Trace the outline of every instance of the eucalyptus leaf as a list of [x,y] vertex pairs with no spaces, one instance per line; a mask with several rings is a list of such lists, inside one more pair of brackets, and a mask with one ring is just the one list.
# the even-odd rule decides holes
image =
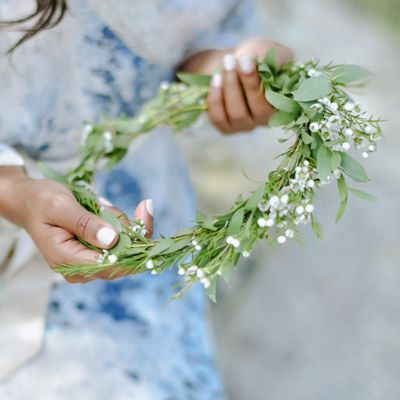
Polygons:
[[350,192],[357,197],[363,200],[374,202],[378,201],[377,197],[373,195],[363,191],[357,189],[351,188],[349,188]]
[[314,140],[312,136],[307,133],[308,132],[303,131],[301,134],[302,141],[306,144],[311,144]]
[[40,162],[38,163],[39,169],[40,171],[45,178],[53,180],[65,185],[68,183],[67,179],[60,173],[51,167],[47,164]]
[[341,153],[336,151],[334,151],[331,158],[331,166],[332,170],[336,170],[340,166],[341,162]]
[[342,155],[341,166],[344,172],[354,180],[358,182],[365,183],[369,180],[366,172],[362,165],[356,160],[350,156],[346,153],[343,152]]
[[267,90],[266,93],[266,98],[269,103],[278,110],[283,111],[287,113],[294,114],[298,113],[300,110],[300,108],[297,102],[292,99],[288,97],[278,93],[271,90]]
[[312,213],[311,216],[311,224],[313,232],[314,232],[318,239],[322,239],[324,235],[323,229],[321,225],[317,219]]
[[336,217],[336,223],[340,222],[340,221],[343,217],[347,208],[347,198],[340,203],[338,211]]
[[346,200],[347,198],[348,193],[348,189],[345,178],[342,174],[339,179],[337,181],[338,190],[341,201],[342,202]]
[[212,76],[203,74],[196,74],[179,72],[178,74],[177,72],[177,77],[184,83],[195,86],[204,87],[209,87],[211,82]]
[[114,227],[117,232],[121,232],[123,229],[122,224],[116,215],[107,210],[103,210],[101,211],[100,212],[100,217],[109,223]]
[[227,234],[228,236],[232,235],[232,236],[239,232],[243,222],[244,216],[244,210],[243,208],[239,208],[233,215],[231,219],[228,227]]
[[320,76],[322,77],[315,77],[307,79],[302,82],[297,90],[293,93],[294,99],[298,101],[305,102],[311,101],[327,95],[331,92],[332,88],[331,84],[327,78]]
[[277,127],[286,125],[295,120],[297,116],[297,113],[289,113],[282,111],[278,111],[274,113],[270,119],[269,124],[272,127]]
[[265,184],[262,184],[251,196],[247,201],[245,206],[245,210],[251,210],[255,208],[259,204],[263,197],[265,192]]
[[348,64],[341,64],[332,69],[331,73],[332,75],[332,79],[339,83],[346,84],[353,82],[363,81],[371,77],[372,73],[366,69],[362,67],[356,65]]
[[331,172],[331,161],[332,153],[329,148],[323,145],[321,145],[318,151],[317,156],[317,168],[319,177],[321,181],[326,181]]
[[127,249],[131,246],[132,242],[130,238],[127,234],[123,233],[120,233],[118,242],[110,251],[111,253],[116,255],[118,256],[125,253]]
[[215,303],[216,303],[216,297],[217,281],[217,277],[214,277],[210,282],[210,286],[206,289],[206,293],[207,293],[209,299]]

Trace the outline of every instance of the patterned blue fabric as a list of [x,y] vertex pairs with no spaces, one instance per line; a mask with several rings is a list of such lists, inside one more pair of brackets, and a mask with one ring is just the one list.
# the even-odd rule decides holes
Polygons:
[[[161,81],[172,79],[177,65],[184,57],[202,48],[230,46],[246,33],[244,21],[251,9],[251,1],[227,0],[218,4],[212,0],[138,1],[122,1],[117,5],[126,4],[126,12],[145,13],[147,21],[132,20],[132,31],[125,37],[118,29],[124,22],[123,15],[118,15],[112,20],[113,7],[105,1],[71,1],[71,15],[56,29],[42,34],[18,50],[14,57],[18,66],[14,72],[4,59],[0,63],[0,71],[4,77],[4,88],[0,96],[0,104],[9,111],[0,115],[0,141],[22,148],[31,158],[45,160],[67,160],[77,153],[81,119],[95,120],[105,114],[133,116],[145,101],[155,95]],[[126,400],[219,400],[225,397],[216,371],[206,316],[205,296],[202,288],[194,287],[183,300],[169,302],[180,279],[174,269],[159,276],[147,274],[111,282],[97,281],[83,285],[57,284],[52,292],[46,326],[46,339],[44,349],[34,361],[20,370],[8,384],[0,386],[0,399],[25,400],[40,386],[40,399]],[[167,128],[158,130],[138,141],[124,161],[111,172],[102,171],[97,178],[97,188],[102,195],[132,215],[135,206],[141,199],[152,198],[155,205],[156,234],[168,235],[191,225],[196,207],[185,163]],[[146,46],[152,39],[145,29],[155,28],[162,24],[166,34],[151,43],[162,43],[159,50]],[[11,0],[0,0],[0,11],[10,11]],[[132,38],[138,26],[144,30],[135,43]],[[161,19],[171,12],[178,17],[173,21]],[[239,3],[243,3],[241,12],[235,12]],[[180,29],[188,31],[188,35],[181,35]],[[143,48],[153,50],[147,56]],[[190,16],[192,24],[185,22]],[[11,35],[7,44],[15,38]]]

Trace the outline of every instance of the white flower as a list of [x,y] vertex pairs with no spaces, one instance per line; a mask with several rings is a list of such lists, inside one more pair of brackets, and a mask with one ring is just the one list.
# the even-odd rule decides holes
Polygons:
[[277,208],[279,204],[280,200],[279,202],[279,197],[277,196],[273,196],[269,199],[269,203],[272,209],[273,208]]
[[267,218],[266,225],[268,227],[272,227],[274,224],[274,220],[273,218],[269,218],[268,220]]
[[199,245],[197,245],[194,247],[196,251],[199,251],[203,248]]
[[285,233],[285,235],[286,237],[291,239],[292,238],[294,237],[294,231],[291,229],[287,229]]
[[289,196],[287,194],[283,194],[285,195],[281,196],[280,201],[281,203],[286,205],[287,204],[289,200]]
[[259,219],[258,217],[257,223],[260,227],[265,228],[263,227],[267,227],[267,220],[264,218],[260,217]]
[[369,144],[368,149],[370,152],[374,152],[376,149],[374,145],[370,145]]
[[303,164],[306,166],[309,166],[309,161],[308,160],[304,160]]
[[312,188],[316,185],[315,184],[314,180],[311,179],[307,181],[307,187]]
[[310,204],[307,204],[305,208],[305,211],[308,213],[312,213],[314,210],[314,205]]
[[246,258],[250,257],[250,252],[246,251],[242,251],[242,253],[241,253],[244,258]]
[[296,207],[296,212],[299,216],[300,215],[304,213],[304,207],[300,205]]
[[278,243],[281,244],[285,243],[287,239],[286,238],[285,236],[279,236],[277,239]]
[[267,201],[263,201],[258,204],[258,209],[263,212],[266,212],[269,208],[269,203]]
[[91,133],[92,133],[93,129],[93,126],[89,124],[86,124],[83,129],[83,134],[87,136],[88,135]]
[[178,274],[181,275],[185,275],[186,272],[185,269],[180,266],[178,270]]
[[240,246],[240,241],[232,236],[228,236],[226,240],[227,243],[231,245],[235,248],[239,248]]
[[210,283],[209,279],[205,278],[202,278],[200,281],[203,285],[205,289],[206,289],[210,287]]
[[335,115],[329,117],[329,121],[332,125],[336,127],[340,126],[340,125],[342,121],[342,120],[339,116]]
[[314,108],[319,112],[321,112],[323,109],[322,105],[318,103],[314,103],[310,108]]
[[321,72],[318,71],[314,69],[309,69],[307,73],[308,73],[309,77],[317,77],[321,76]]
[[105,141],[111,141],[113,137],[112,132],[108,131],[106,131],[103,133],[103,137]]
[[353,130],[351,128],[347,128],[346,130],[345,128],[345,132],[346,136],[352,137],[354,134]]
[[330,100],[326,97],[324,97],[319,99],[318,98],[318,102],[322,103],[320,104],[328,105],[330,104]]
[[349,142],[344,142],[343,144],[342,142],[342,146],[341,144],[343,150],[346,151],[348,151],[350,148],[351,147]]
[[151,269],[151,274],[153,275],[157,275],[158,274],[157,270],[153,269],[152,271]]
[[117,262],[118,258],[116,255],[112,254],[110,254],[107,259],[108,262],[112,264],[115,264]]
[[187,271],[188,276],[189,275],[193,275],[197,274],[198,268],[198,266],[197,265],[193,265],[189,267]]
[[310,124],[309,127],[310,131],[313,132],[318,132],[320,128],[319,124],[316,122],[314,122]]
[[354,103],[351,103],[349,102],[344,105],[344,109],[347,111],[353,111],[355,107]]
[[199,243],[195,240],[192,240],[191,244],[194,246],[197,246],[198,244]]
[[170,87],[170,83],[167,81],[163,81],[162,83],[161,81],[160,88],[162,90],[166,90]]
[[202,269],[198,269],[196,274],[198,278],[203,278],[205,275],[203,270]]
[[363,152],[362,155],[363,159],[364,157],[365,159],[369,157],[369,153],[367,152]]
[[154,264],[153,260],[149,259],[150,260],[147,260],[146,264],[146,268],[148,269],[152,269],[154,268]]
[[338,109],[338,104],[334,102],[332,102],[332,103],[328,105],[329,109],[333,112],[336,112]]

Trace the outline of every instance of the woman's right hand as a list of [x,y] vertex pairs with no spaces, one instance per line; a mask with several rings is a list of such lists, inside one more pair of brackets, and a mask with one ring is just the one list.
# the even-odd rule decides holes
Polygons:
[[[85,210],[76,200],[71,192],[63,185],[54,181],[32,179],[17,168],[0,167],[0,214],[25,229],[33,239],[44,258],[51,267],[61,264],[93,264],[97,262],[100,253],[89,249],[79,242],[78,237],[99,248],[110,249],[118,242],[118,235],[113,226],[99,217]],[[134,219],[143,219],[150,236],[153,228],[152,204],[151,200],[144,200],[138,206],[135,212]],[[94,279],[116,279],[124,274],[116,274],[111,277],[112,267],[95,275],[91,279],[80,276],[68,277],[64,278],[71,283],[84,283]],[[106,201],[100,199],[100,205],[106,208],[118,216],[125,214],[121,211]]]

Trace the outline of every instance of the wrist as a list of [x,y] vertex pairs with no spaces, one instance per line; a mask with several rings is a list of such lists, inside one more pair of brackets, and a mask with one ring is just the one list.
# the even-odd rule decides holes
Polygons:
[[18,212],[22,210],[21,202],[23,199],[23,191],[20,190],[23,184],[33,179],[28,176],[22,168],[16,167],[0,167],[0,215],[21,226],[21,219]]

